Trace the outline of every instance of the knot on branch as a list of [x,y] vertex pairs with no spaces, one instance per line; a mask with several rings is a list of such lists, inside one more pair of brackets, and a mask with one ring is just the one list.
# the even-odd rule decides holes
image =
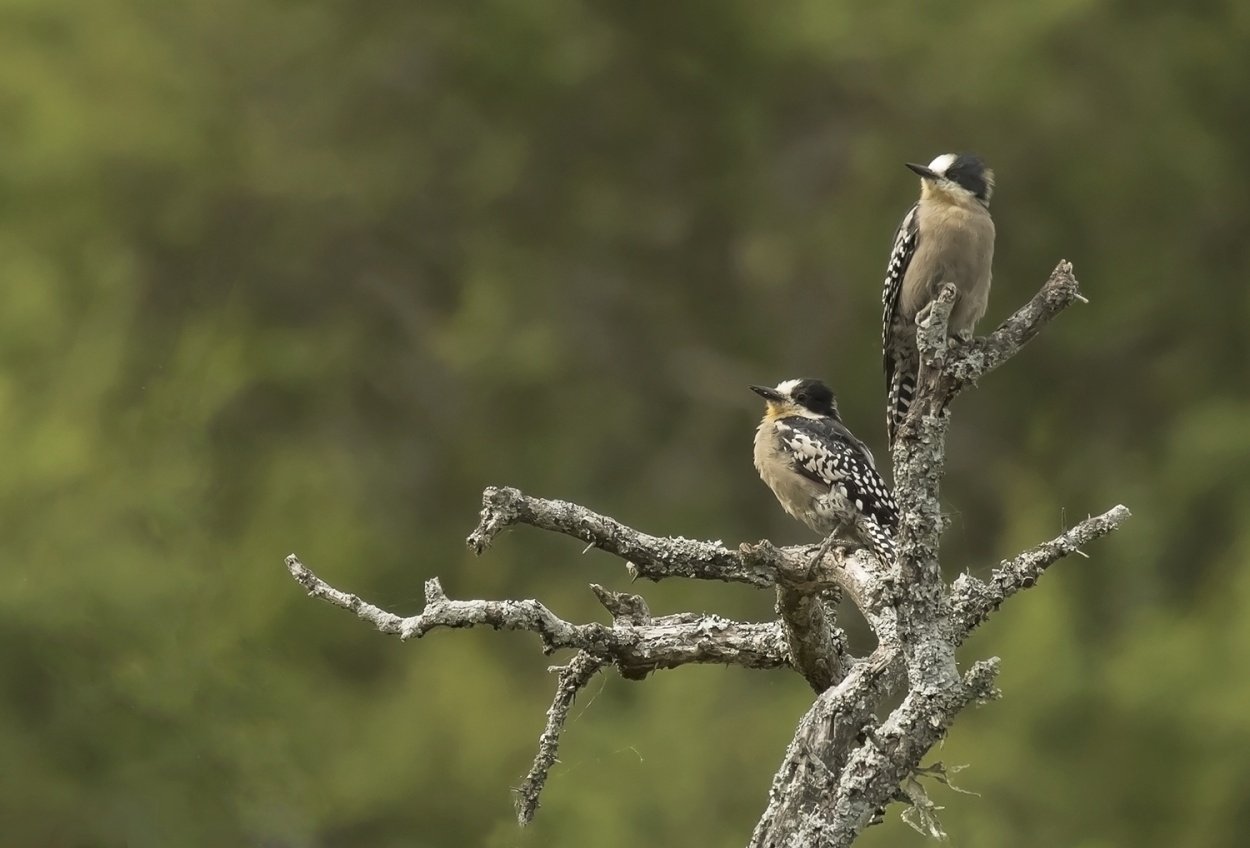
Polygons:
[[589,586],[603,607],[612,615],[615,624],[630,625],[643,625],[651,623],[652,619],[648,605],[640,595],[621,592],[614,592],[606,589],[601,585],[593,583]]
[[436,577],[425,582],[424,589],[425,601],[427,605],[438,604],[446,601],[447,598],[442,588],[440,580]]
[[467,546],[473,550],[476,555],[481,555],[490,545],[498,533],[521,521],[521,507],[524,497],[519,490],[511,487],[489,487],[484,490],[479,524],[466,540]]

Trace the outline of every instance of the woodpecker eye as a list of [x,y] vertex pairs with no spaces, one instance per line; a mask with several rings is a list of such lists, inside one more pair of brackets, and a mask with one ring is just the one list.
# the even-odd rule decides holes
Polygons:
[[805,392],[800,392],[794,395],[794,401],[801,403],[805,402],[809,399],[809,395]]

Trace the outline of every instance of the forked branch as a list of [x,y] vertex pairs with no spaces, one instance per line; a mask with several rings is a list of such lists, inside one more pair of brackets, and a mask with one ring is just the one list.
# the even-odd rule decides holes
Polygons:
[[[773,782],[767,806],[749,844],[755,848],[849,846],[892,800],[924,802],[920,762],[964,707],[993,698],[998,658],[974,662],[965,672],[958,671],[955,649],[1011,595],[1033,586],[1051,564],[1118,528],[1130,514],[1120,505],[1000,564],[984,582],[965,573],[947,586],[938,563],[938,542],[944,526],[939,497],[950,400],[1013,356],[1069,304],[1083,301],[1069,263],[1061,262],[1035,297],[987,337],[961,342],[948,339],[947,323],[956,294],[952,286],[941,292],[916,328],[921,364],[916,396],[894,446],[894,476],[901,513],[898,561],[884,564],[866,551],[830,546],[775,547],[767,541],[730,548],[721,543],[651,536],[576,504],[533,497],[512,488],[486,488],[479,523],[466,542],[480,555],[507,529],[525,525],[568,536],[624,559],[628,575],[656,581],[676,577],[776,587],[779,621],[747,624],[693,613],[653,617],[642,597],[591,586],[613,623],[574,623],[560,618],[537,600],[450,600],[436,578],[426,582],[426,606],[416,615],[399,616],[330,586],[290,555],[288,571],[310,594],[352,612],[381,631],[405,639],[423,637],[434,629],[482,626],[536,633],[546,654],[563,648],[577,651],[560,673],[533,767],[517,791],[517,818],[527,824],[537,809],[573,699],[601,669],[611,666],[628,679],[641,679],[653,671],[694,663],[724,663],[759,669],[789,667],[801,674],[819,695],[799,725]],[[879,641],[871,657],[852,657],[828,599],[839,594],[851,599]],[[876,715],[889,693],[902,690],[902,701],[881,720]]]

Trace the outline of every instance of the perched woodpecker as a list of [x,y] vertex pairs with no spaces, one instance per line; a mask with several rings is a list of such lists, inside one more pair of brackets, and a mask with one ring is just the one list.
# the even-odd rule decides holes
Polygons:
[[915,396],[919,360],[916,342],[916,316],[929,306],[945,283],[953,283],[959,292],[948,323],[950,334],[968,338],[977,322],[985,313],[990,289],[995,227],[988,209],[994,186],[994,174],[976,154],[942,154],[926,166],[908,163],[907,167],[921,177],[921,197],[904,218],[896,234],[883,287],[883,360],[887,393],[887,429],[890,445]]
[[825,537],[835,533],[872,550],[888,561],[894,557],[898,510],[891,491],[877,471],[870,450],[841,423],[834,393],[820,380],[806,379],[784,381],[774,388],[755,386],[749,387],[766,401],[766,412],[755,434],[754,463],[760,475],[788,513]]

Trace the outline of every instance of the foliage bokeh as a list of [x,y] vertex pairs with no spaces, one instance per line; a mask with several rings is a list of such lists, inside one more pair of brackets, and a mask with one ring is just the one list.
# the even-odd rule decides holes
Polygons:
[[[949,452],[947,566],[977,574],[1086,514],[1124,501],[1137,517],[1083,560],[1065,562],[966,646],[965,657],[1003,656],[1003,701],[962,717],[938,757],[971,766],[956,781],[981,797],[936,793],[959,846],[1227,846],[1250,842],[1250,438],[1245,151],[1250,148],[1250,14],[1244,4],[1055,0],[1025,4],[651,2],[198,2],[14,0],[0,9],[0,579],[0,845],[537,846],[742,845],[764,804],[769,780],[810,694],[798,676],[709,668],[660,673],[642,685],[607,676],[581,697],[536,823],[516,829],[508,790],[526,770],[554,681],[531,636],[457,631],[402,645],[301,594],[281,565],[291,549],[331,582],[396,611],[419,610],[422,580],[438,574],[452,597],[537,597],[567,619],[601,617],[585,583],[625,584],[619,563],[568,541],[518,531],[476,561],[462,547],[486,484],[579,501],[647,531],[727,540],[809,541],[753,475],[748,446],[758,410],[746,384],[821,375],[838,387],[845,417],[883,456],[877,298],[891,232],[916,190],[903,162],[974,148],[998,170],[996,282],[987,326],[1028,298],[1062,256],[1073,261],[1091,305],[1072,309],[1010,365],[958,402]],[[737,586],[644,585],[651,606],[766,619],[772,599]],[[921,844],[893,813],[865,846]]]

